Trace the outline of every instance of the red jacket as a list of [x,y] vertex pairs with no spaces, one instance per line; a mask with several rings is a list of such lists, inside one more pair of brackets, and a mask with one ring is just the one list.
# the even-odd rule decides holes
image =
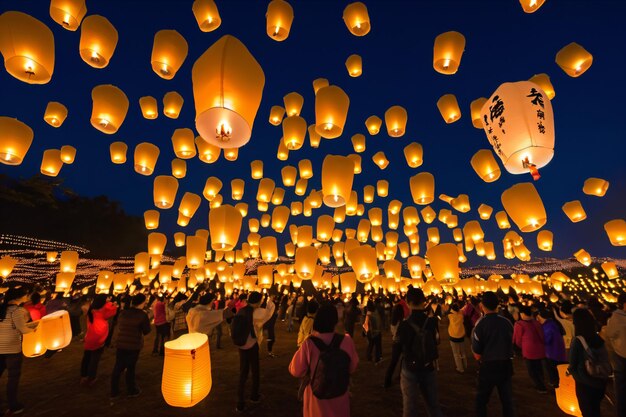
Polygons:
[[35,305],[30,302],[29,302],[24,305],[25,309],[29,311],[30,317],[32,321],[37,321],[41,319],[42,317],[46,315],[46,307],[41,303],[35,304]]
[[108,301],[103,308],[96,310],[92,310],[93,322],[87,319],[87,329],[84,340],[84,346],[85,350],[96,350],[103,346],[107,338],[109,332],[108,319],[116,314],[117,310],[117,305]]
[[522,351],[522,356],[526,359],[545,359],[545,353],[544,336],[542,326],[537,320],[532,319],[530,320],[520,320],[516,322],[514,326],[513,341]]

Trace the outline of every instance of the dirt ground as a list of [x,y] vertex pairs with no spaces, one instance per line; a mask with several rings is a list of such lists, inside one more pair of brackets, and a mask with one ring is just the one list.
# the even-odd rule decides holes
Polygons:
[[[238,354],[224,326],[223,349],[215,349],[215,340],[211,341],[213,387],[208,397],[194,407],[187,409],[169,407],[163,399],[160,388],[163,358],[150,356],[154,333],[148,335],[137,366],[137,382],[143,391],[138,398],[123,398],[111,406],[109,400],[109,383],[114,357],[114,349],[107,349],[100,364],[99,379],[93,388],[79,386],[79,370],[83,351],[81,342],[75,338],[71,345],[49,359],[42,358],[24,359],[19,395],[26,407],[24,416],[82,416],[97,417],[112,416],[189,416],[220,417],[236,415],[235,411],[238,374]],[[286,324],[279,321],[276,326],[277,340],[274,350],[278,358],[267,358],[265,343],[261,350],[261,392],[265,397],[263,403],[245,413],[253,416],[290,417],[302,415],[301,405],[296,398],[298,381],[289,374],[287,368],[295,348],[296,333],[286,333]],[[352,416],[401,416],[402,402],[398,377],[390,389],[385,390],[382,385],[390,353],[390,334],[383,335],[383,363],[377,366],[365,360],[366,341],[360,334],[354,338],[362,361],[352,379]],[[468,417],[474,415],[473,409],[477,365],[471,359],[469,370],[463,376],[455,372],[444,319],[442,326],[442,342],[440,346],[440,370],[437,377],[443,414],[450,417]],[[514,391],[518,417],[565,416],[557,407],[554,394],[540,395],[534,391],[522,361],[519,357],[515,362]],[[499,402],[495,391],[490,404],[490,416],[500,415]],[[614,416],[614,410],[605,399],[602,412],[606,416]],[[4,399],[6,375],[0,384]]]

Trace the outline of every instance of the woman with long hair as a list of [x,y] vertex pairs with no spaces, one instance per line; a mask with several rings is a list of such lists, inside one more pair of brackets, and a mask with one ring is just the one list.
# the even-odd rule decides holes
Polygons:
[[107,294],[97,294],[90,306],[87,313],[87,328],[84,340],[84,354],[81,365],[81,385],[93,386],[97,379],[97,371],[99,362],[104,349],[105,342],[109,333],[108,319],[114,316],[117,311],[117,305],[111,302]]

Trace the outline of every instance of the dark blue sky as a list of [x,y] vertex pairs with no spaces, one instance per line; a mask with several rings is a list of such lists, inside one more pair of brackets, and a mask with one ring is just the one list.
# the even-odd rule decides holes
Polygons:
[[[188,159],[188,176],[181,181],[175,208],[161,213],[161,230],[170,235],[179,229],[175,224],[179,199],[186,190],[201,194],[207,176],[218,176],[224,183],[225,202],[230,202],[230,179],[243,178],[246,182],[245,200],[254,208],[257,182],[250,179],[250,160],[264,159],[266,175],[280,182],[280,168],[307,157],[313,161],[315,175],[308,187],[320,189],[321,162],[326,154],[353,154],[350,138],[355,133],[367,134],[367,150],[363,155],[363,174],[356,177],[354,189],[362,196],[362,187],[383,178],[391,181],[390,198],[375,200],[375,205],[385,207],[394,197],[412,205],[408,183],[409,177],[420,171],[431,171],[436,177],[436,194],[469,194],[473,211],[459,216],[459,224],[478,217],[476,210],[482,202],[501,210],[500,194],[514,183],[531,181],[530,176],[504,173],[499,181],[487,185],[475,175],[468,161],[477,150],[490,147],[483,131],[472,127],[468,106],[473,99],[489,96],[503,82],[525,80],[537,73],[549,73],[557,95],[553,101],[556,129],[555,157],[535,184],[549,213],[546,228],[556,233],[553,253],[536,250],[536,233],[522,234],[533,256],[569,257],[582,246],[594,256],[624,257],[626,249],[612,247],[602,227],[607,220],[626,217],[625,110],[626,88],[624,84],[626,25],[626,2],[619,0],[548,0],[536,14],[524,14],[517,0],[464,0],[366,1],[373,29],[366,37],[351,36],[341,18],[346,1],[291,1],[296,16],[288,40],[276,43],[265,34],[266,1],[216,0],[222,20],[221,28],[211,33],[200,32],[191,10],[192,1],[87,1],[88,13],[106,16],[119,31],[119,44],[108,67],[98,71],[83,62],[78,53],[80,31],[68,32],[50,19],[47,1],[3,0],[0,11],[19,10],[30,14],[47,24],[55,35],[56,65],[52,81],[45,85],[28,85],[0,70],[0,115],[19,118],[35,131],[35,140],[23,164],[17,167],[0,166],[0,172],[25,178],[38,172],[43,150],[70,144],[78,149],[76,162],[60,171],[66,185],[86,196],[105,195],[120,202],[129,213],[139,215],[152,207],[152,178],[136,175],[131,164],[134,145],[148,140],[162,149],[155,173],[170,175],[170,161],[174,157],[170,137],[175,128],[196,128],[190,69],[197,58],[222,35],[231,34],[242,40],[263,68],[267,81],[250,142],[240,150],[237,162],[220,161],[211,165]],[[282,97],[293,90],[305,96],[302,117],[314,124],[314,97],[311,81],[323,76],[346,91],[351,101],[345,132],[340,139],[324,140],[318,150],[306,146],[291,153],[287,163],[274,158],[282,130],[267,123],[270,106],[282,104]],[[104,135],[90,126],[91,90],[95,85],[111,83],[123,89],[132,104],[123,125],[116,135]],[[174,80],[160,79],[149,67],[154,34],[161,29],[177,29],[189,42],[189,55]],[[465,34],[467,44],[459,72],[451,77],[436,73],[432,67],[433,39],[439,34],[453,29]],[[393,140],[384,133],[369,137],[363,121],[373,113],[382,118],[386,108],[398,104],[409,110],[406,136]],[[175,90],[186,99],[180,119],[143,119],[137,99],[148,94],[157,98],[160,108],[163,94]],[[578,42],[594,55],[593,66],[579,78],[570,78],[554,62],[557,51],[571,42]],[[455,93],[463,113],[461,120],[451,125],[445,124],[436,107],[437,98],[446,93]],[[47,101],[60,101],[69,108],[69,116],[62,128],[54,129],[42,120]],[[412,140],[424,145],[424,164],[416,170],[407,167],[401,150]],[[582,184],[590,175],[607,179],[611,185],[604,199],[582,194]],[[580,199],[589,219],[573,225],[561,210],[563,202]],[[109,143],[120,140],[129,144],[129,161],[124,165],[112,165],[109,156]],[[502,236],[493,219],[482,224],[487,240],[495,242],[498,262],[502,262]],[[350,79],[343,63],[354,52],[363,57],[363,76]],[[207,227],[208,202],[204,201],[186,232]],[[375,167],[370,156],[382,149],[392,163],[384,172]],[[313,218],[291,217],[296,224],[310,223],[329,209],[315,210]],[[443,240],[451,241],[451,231],[437,221]],[[423,256],[427,225],[420,225]],[[482,263],[487,260],[470,255],[468,264]],[[447,204],[436,200],[433,208],[449,208]],[[286,203],[294,199],[293,189],[288,189]],[[247,223],[244,219],[243,238],[247,235]],[[356,218],[344,225],[356,226]]]

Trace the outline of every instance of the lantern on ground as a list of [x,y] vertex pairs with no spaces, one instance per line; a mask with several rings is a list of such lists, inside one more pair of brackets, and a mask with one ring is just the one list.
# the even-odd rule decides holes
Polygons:
[[212,387],[211,368],[211,360],[207,335],[200,333],[185,334],[174,340],[165,343],[165,357],[163,367],[161,390],[165,400],[170,406],[187,408],[195,405],[204,399],[209,393]]
[[106,134],[114,134],[121,126],[127,114],[129,106],[129,102],[127,97],[122,90],[112,85],[100,85],[93,88],[92,93],[92,106],[91,123],[94,128]]
[[487,98],[481,97],[471,102],[470,106],[470,110],[472,121],[472,123],[475,128],[482,129],[483,127],[481,119],[481,112],[482,108],[487,100]]
[[441,96],[437,102],[437,106],[444,120],[448,124],[453,123],[461,118],[461,113],[456,97],[452,94],[447,94],[442,96]]
[[543,203],[536,189],[532,183],[518,183],[503,192],[501,198],[503,206],[509,216],[515,223],[522,232],[531,232],[539,229],[547,222],[547,215]]
[[39,327],[42,333],[42,343],[46,349],[55,350],[63,349],[68,346],[72,338],[72,329],[71,329],[69,313],[65,310],[61,310],[42,317],[39,324]]
[[348,95],[338,86],[331,85],[322,88],[318,91],[315,98],[316,132],[322,137],[328,139],[333,139],[338,137],[342,134],[345,123],[350,102]]
[[82,22],[79,48],[79,52],[82,60],[93,68],[101,69],[106,67],[109,63],[115,51],[118,41],[118,32],[108,19],[99,15],[90,15]]
[[610,241],[613,246],[626,246],[626,221],[622,219],[615,219],[605,223],[604,228],[608,236]]
[[350,195],[354,177],[354,163],[350,158],[337,155],[327,155],[324,159],[322,167],[322,192],[324,196],[323,200],[325,205],[329,207],[339,207],[345,205]]
[[603,197],[608,189],[609,185],[609,182],[603,179],[599,178],[595,178],[591,177],[584,181],[583,192],[587,195],[593,195],[599,197]]
[[447,75],[455,74],[458,70],[464,50],[466,41],[464,36],[460,33],[455,31],[450,31],[440,34],[435,38],[433,56],[433,68],[439,73]]
[[160,151],[157,146],[147,142],[144,142],[137,145],[134,152],[134,168],[136,172],[142,175],[148,176],[153,173]]
[[503,83],[492,95],[482,108],[482,120],[487,138],[502,161],[506,170],[513,174],[531,173],[535,179],[539,179],[538,169],[548,164],[554,155],[554,118],[550,101],[546,99],[546,93],[538,86],[528,81],[521,81],[514,83]]
[[217,29],[221,24],[221,18],[214,0],[195,0],[192,6],[192,10],[199,27],[202,32],[211,32]]
[[178,188],[178,182],[175,177],[167,176],[158,176],[154,178],[153,189],[153,199],[154,203],[157,208],[166,209],[170,208],[173,206],[176,196]]
[[61,159],[61,154],[60,150],[53,149],[49,149],[44,151],[41,164],[40,169],[41,174],[52,177],[56,177],[60,171],[63,165],[63,161]]
[[562,210],[573,223],[576,223],[586,219],[587,217],[586,213],[579,200],[575,200],[573,201],[567,202],[562,206]]
[[66,107],[62,104],[58,102],[49,102],[46,107],[44,115],[44,120],[51,126],[57,128],[61,126],[67,117],[68,111]]
[[369,16],[367,8],[362,2],[355,2],[347,5],[343,12],[343,19],[349,31],[356,36],[365,36],[371,29]]
[[55,59],[54,35],[45,24],[30,15],[14,11],[8,11],[0,15],[0,52],[4,58],[5,68],[9,74],[21,81],[31,84],[45,84],[50,81],[54,71]]
[[360,55],[354,54],[348,57],[345,64],[350,77],[359,77],[362,73],[362,59]]
[[238,148],[245,145],[250,138],[255,117],[259,107],[265,82],[263,70],[245,46],[236,38],[226,34],[199,57],[193,66],[192,77],[196,111],[196,128],[204,140],[221,148]]
[[163,98],[163,112],[166,117],[173,119],[177,119],[184,103],[184,99],[178,92],[173,91],[165,94]]
[[188,49],[188,44],[182,35],[178,32],[174,30],[161,30],[155,34],[152,51],[151,60],[151,65],[154,72],[160,77],[167,80],[173,79],[177,72],[182,65],[187,55]]
[[553,234],[551,231],[545,230],[541,230],[537,235],[537,245],[540,250],[545,251],[550,251],[552,250],[553,242]]
[[30,127],[16,119],[2,116],[0,116],[0,162],[6,165],[20,165],[22,162],[32,143],[34,135],[33,131]]
[[556,56],[556,63],[565,73],[571,77],[578,77],[588,70],[592,64],[593,60],[593,56],[579,44],[572,42],[559,51]]
[[272,0],[268,5],[266,16],[266,31],[268,36],[275,41],[285,41],[289,35],[290,30],[294,17],[293,9],[289,3],[283,0]]
[[395,138],[403,136],[405,132],[408,116],[406,109],[400,106],[395,105],[389,108],[385,113],[385,123],[387,130],[388,135]]
[[435,184],[433,175],[427,172],[422,172],[410,178],[410,187],[413,200],[416,204],[423,205],[428,205],[434,201]]
[[429,261],[434,277],[440,282],[446,282],[452,284],[458,281],[459,277],[458,257],[458,253],[456,245],[452,243],[439,244],[428,249],[426,255]]
[[13,270],[18,261],[17,259],[11,257],[11,256],[6,255],[1,257],[0,258],[0,276],[5,280],[8,276]]
[[500,178],[501,172],[500,168],[495,159],[491,150],[487,149],[480,149],[471,159],[471,166],[479,177],[484,181],[488,183],[493,182]]
[[242,222],[242,215],[236,208],[230,205],[221,205],[220,207],[214,208],[209,211],[209,224],[211,239],[211,248],[214,250],[232,250],[236,245],[238,241]]
[[404,155],[408,166],[412,168],[416,168],[422,165],[423,161],[423,152],[422,145],[416,142],[412,142],[404,148]]

